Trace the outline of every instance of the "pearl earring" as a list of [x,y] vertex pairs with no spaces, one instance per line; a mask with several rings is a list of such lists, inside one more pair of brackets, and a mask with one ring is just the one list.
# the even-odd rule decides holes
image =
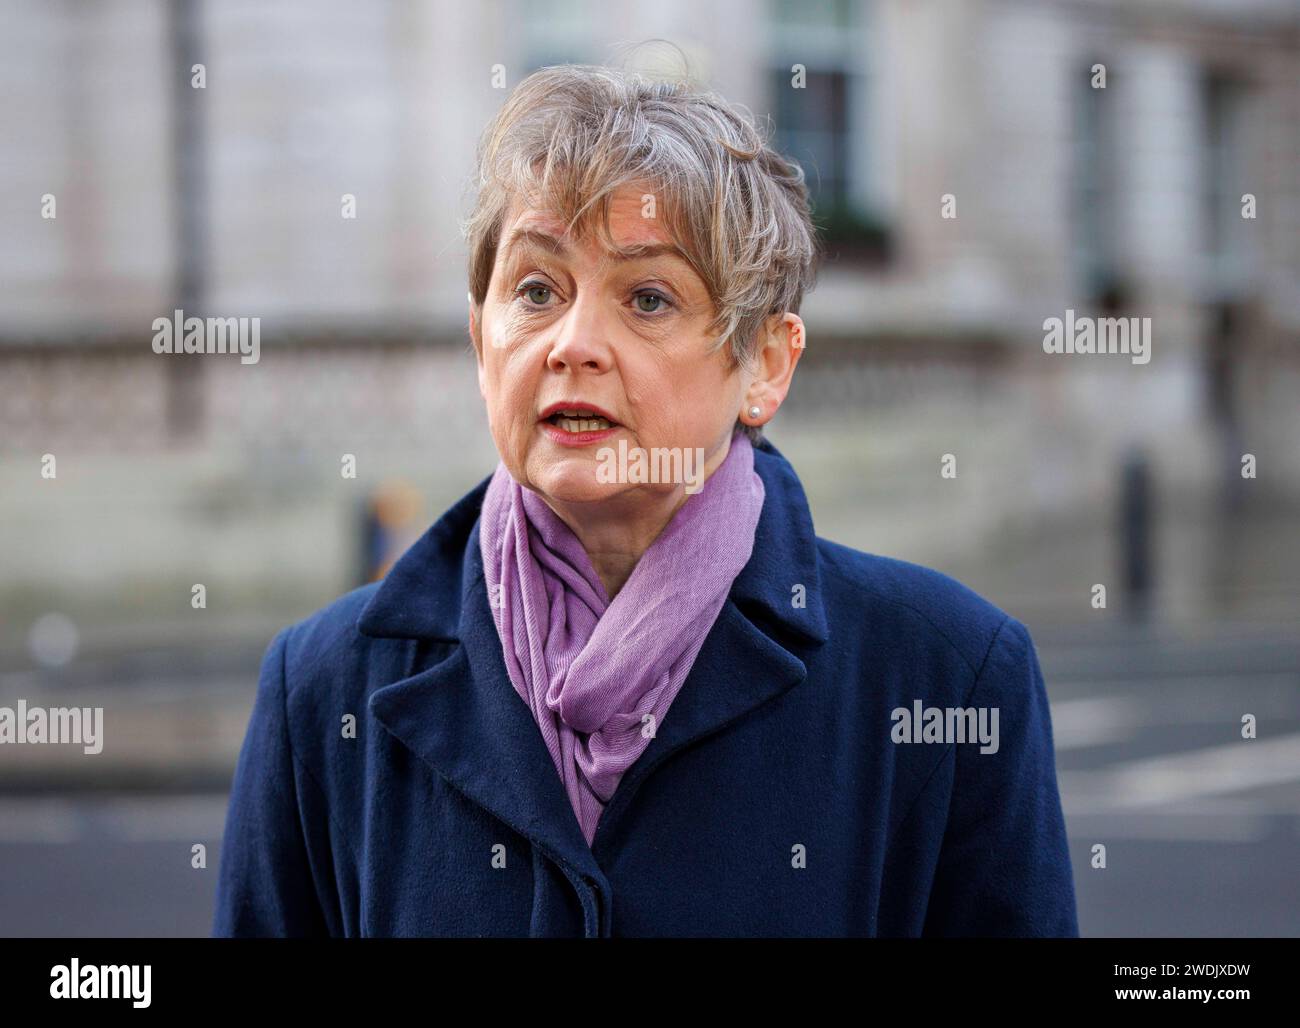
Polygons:
[[761,413],[761,408],[758,406],[751,406],[749,409],[749,416],[752,418],[758,418]]

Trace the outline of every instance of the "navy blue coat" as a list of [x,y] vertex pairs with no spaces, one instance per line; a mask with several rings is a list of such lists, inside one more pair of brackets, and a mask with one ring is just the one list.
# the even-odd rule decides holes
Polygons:
[[[1075,936],[1078,932],[1071,868],[1056,779],[1048,703],[1034,647],[1024,626],[943,574],[816,538],[805,495],[790,463],[767,441],[754,454],[767,491],[752,554],[655,736],[621,781],[588,848],[533,718],[509,681],[484,585],[477,521],[487,478],[443,515],[379,582],[356,590],[274,637],[263,663],[252,718],[238,759],[220,857],[214,936]],[[1000,739],[996,753],[982,753],[978,742],[894,742],[895,711],[919,700],[926,707],[997,707]]]

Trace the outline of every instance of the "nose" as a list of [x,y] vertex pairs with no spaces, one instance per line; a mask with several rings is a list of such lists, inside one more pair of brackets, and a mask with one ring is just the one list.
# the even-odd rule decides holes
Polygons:
[[609,341],[609,327],[605,321],[596,298],[589,294],[575,299],[556,327],[556,333],[547,356],[548,367],[553,371],[580,370],[602,373],[611,367],[612,357]]

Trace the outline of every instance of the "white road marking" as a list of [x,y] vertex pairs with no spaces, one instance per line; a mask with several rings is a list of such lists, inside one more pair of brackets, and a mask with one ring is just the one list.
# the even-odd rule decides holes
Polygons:
[[1054,746],[1057,751],[1077,749],[1108,744],[1132,738],[1141,723],[1142,705],[1133,699],[1118,697],[1098,697],[1055,702],[1050,705]]
[[1273,739],[1245,740],[1183,753],[1138,759],[1098,770],[1061,772],[1058,778],[1061,790],[1082,802],[1104,800],[1112,810],[1139,809],[1200,797],[1220,796],[1249,789],[1300,780],[1300,732]]

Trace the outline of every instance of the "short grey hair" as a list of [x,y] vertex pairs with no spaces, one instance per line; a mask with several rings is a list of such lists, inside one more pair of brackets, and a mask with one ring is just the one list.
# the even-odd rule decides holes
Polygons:
[[[480,308],[485,301],[506,213],[516,198],[565,220],[568,230],[581,237],[594,227],[612,247],[608,226],[610,195],[624,184],[647,181],[656,186],[656,214],[662,211],[667,233],[683,251],[708,290],[717,313],[708,330],[717,336],[712,353],[727,343],[730,366],[754,370],[760,329],[769,316],[799,311],[805,293],[813,287],[819,249],[803,169],[775,150],[746,110],[687,82],[657,81],[631,71],[593,65],[562,65],[541,68],[520,81],[482,135],[477,149],[474,208],[462,227],[469,247],[469,295]],[[735,422],[756,445],[762,438],[760,427]]]

